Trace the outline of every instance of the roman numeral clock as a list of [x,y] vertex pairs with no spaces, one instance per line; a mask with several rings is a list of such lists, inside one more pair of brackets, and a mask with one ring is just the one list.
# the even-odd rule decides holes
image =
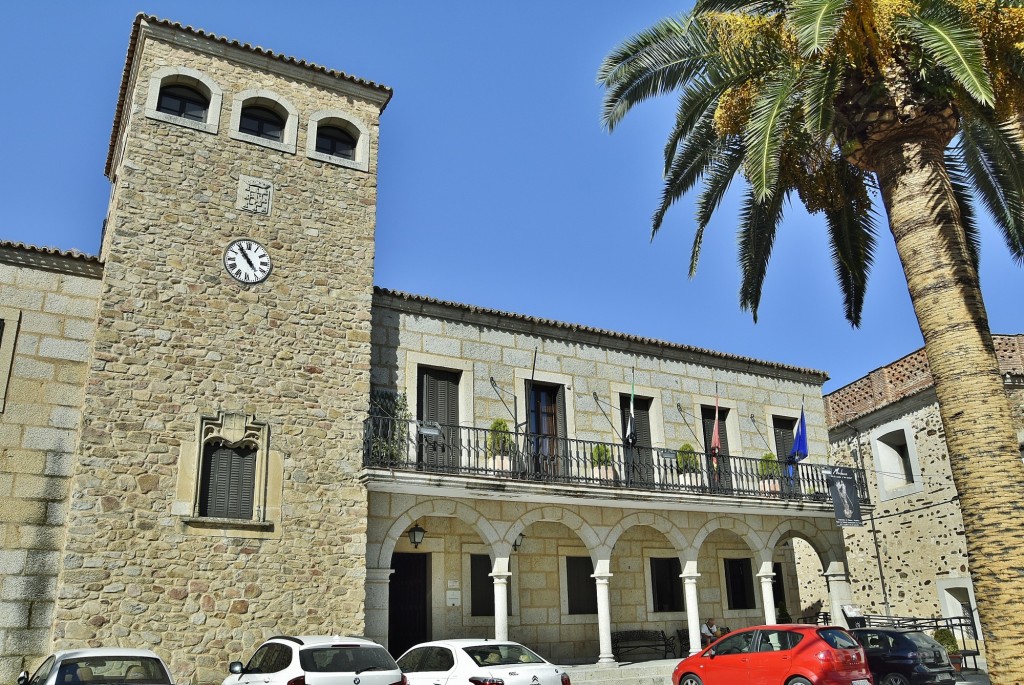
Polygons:
[[232,241],[225,250],[223,261],[226,270],[234,279],[244,284],[254,284],[264,282],[268,277],[272,268],[270,255],[264,246],[258,242],[248,238],[243,238]]

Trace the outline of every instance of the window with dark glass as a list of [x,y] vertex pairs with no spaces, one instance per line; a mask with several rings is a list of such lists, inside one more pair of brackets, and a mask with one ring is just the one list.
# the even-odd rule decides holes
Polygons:
[[772,579],[773,599],[776,608],[784,607],[786,599],[785,592],[785,586],[781,563],[774,562],[772,570],[774,575]]
[[333,126],[318,126],[316,136],[316,152],[349,160],[355,160],[356,139],[343,129]]
[[566,577],[568,614],[597,614],[597,601],[596,584],[593,576],[593,567],[591,558],[587,555],[582,557],[566,557]]
[[249,106],[242,110],[239,123],[239,132],[277,142],[282,142],[285,122],[279,115],[269,109],[257,106]]
[[730,610],[756,609],[754,597],[754,589],[751,559],[746,557],[739,559],[724,559],[724,566],[727,596],[727,605]]
[[681,581],[681,566],[679,558],[650,558],[653,608],[653,612],[678,612],[683,611],[683,601]]
[[170,85],[161,87],[157,104],[157,110],[164,113],[189,119],[195,121],[206,122],[209,103],[205,97],[193,89],[182,85]]
[[253,504],[257,449],[253,446],[229,446],[223,442],[214,440],[204,444],[199,499],[199,515],[204,517],[229,518],[251,520],[253,516]]
[[566,416],[564,386],[560,385],[528,381],[527,386],[528,414],[528,430],[530,434],[530,445],[533,453],[531,466],[537,476],[556,477],[561,473],[560,458],[563,452],[560,440],[566,436]]
[[470,557],[471,583],[471,616],[494,616],[494,585],[490,575],[492,568],[490,556],[485,554],[481,555],[473,554]]

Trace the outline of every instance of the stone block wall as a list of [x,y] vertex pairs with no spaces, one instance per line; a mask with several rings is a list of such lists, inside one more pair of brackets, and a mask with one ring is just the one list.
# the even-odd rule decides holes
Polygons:
[[[114,188],[103,244],[105,268],[96,344],[84,401],[86,421],[74,480],[54,623],[54,646],[115,645],[152,648],[168,660],[177,683],[221,681],[230,659],[245,658],[270,634],[362,633],[366,492],[356,479],[361,468],[361,425],[368,403],[378,118],[382,101],[374,91],[322,70],[175,26],[141,19],[132,46],[110,170]],[[223,415],[266,424],[267,510],[251,521],[201,520],[194,511],[195,476],[200,461],[202,420]],[[224,90],[219,130],[211,133],[144,115],[152,73],[177,66],[201,72]],[[295,106],[299,141],[294,155],[230,136],[232,98],[247,89],[276,93]],[[340,109],[365,123],[369,140],[369,172],[312,160],[305,154],[307,125],[313,112]],[[274,268],[266,282],[248,285],[235,282],[221,260],[229,241],[243,236],[261,242],[270,253]],[[239,209],[245,176],[269,181],[273,195],[269,213]]]
[[[812,461],[824,462],[828,450],[823,406],[818,398],[825,374],[586,328],[449,303],[378,289],[374,301],[372,385],[406,394],[413,416],[416,408],[416,369],[420,364],[463,371],[460,383],[460,424],[485,429],[498,417],[512,424],[512,395],[516,396],[520,423],[526,420],[525,382],[532,378],[565,386],[568,438],[615,443],[621,430],[620,406],[623,394],[628,398],[635,377],[635,395],[654,399],[650,415],[653,447],[675,450],[684,442],[704,450],[700,406],[714,406],[717,393],[722,408],[729,411],[727,422],[729,453],[754,459],[775,448],[771,422],[773,414],[797,419],[804,397]],[[501,391],[493,390],[490,379],[494,379]]]
[[3,321],[0,345],[14,344],[10,361],[0,354],[0,386],[5,388],[0,405],[0,617],[0,681],[13,683],[21,670],[37,667],[49,648],[60,553],[68,507],[69,480],[74,467],[83,396],[100,289],[100,268],[95,259],[47,254],[30,248],[5,246],[0,251],[0,317]]

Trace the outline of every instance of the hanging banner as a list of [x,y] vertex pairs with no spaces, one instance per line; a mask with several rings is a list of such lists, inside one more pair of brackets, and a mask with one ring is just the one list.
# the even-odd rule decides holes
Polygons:
[[863,526],[855,478],[853,469],[848,467],[833,467],[831,476],[828,480],[828,485],[834,506],[836,520],[838,525],[842,527],[848,527]]

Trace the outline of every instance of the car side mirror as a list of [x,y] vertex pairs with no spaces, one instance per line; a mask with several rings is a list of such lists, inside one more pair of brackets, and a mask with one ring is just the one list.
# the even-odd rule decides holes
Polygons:
[[27,671],[22,671],[19,675],[17,679],[17,685],[26,685],[29,679],[29,675]]
[[232,674],[239,674],[243,673],[244,669],[243,664],[238,661],[234,661],[229,664],[229,672]]

